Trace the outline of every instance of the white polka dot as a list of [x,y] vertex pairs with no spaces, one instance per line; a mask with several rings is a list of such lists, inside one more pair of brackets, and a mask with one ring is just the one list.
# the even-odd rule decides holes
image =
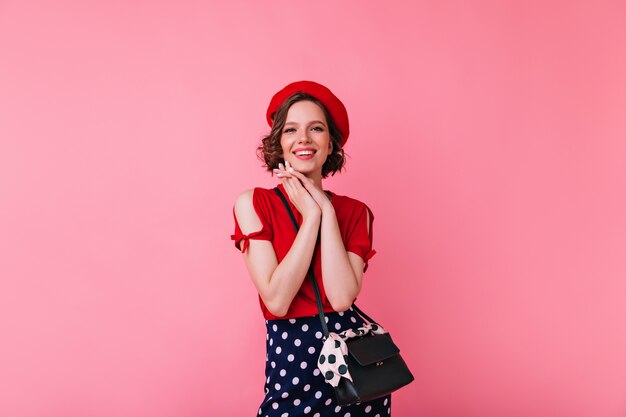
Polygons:
[[335,409],[335,413],[337,413],[341,410],[341,406],[336,406]]
[[276,324],[275,323],[272,327],[274,331],[277,331],[278,329]]
[[295,385],[297,385],[299,383],[299,379],[298,377],[294,377],[292,380],[292,384]]
[[278,403],[274,402],[273,404],[272,402],[272,408],[274,409],[278,409],[278,405],[279,407]]
[[320,370],[317,368],[313,371],[313,375],[316,376],[318,376],[320,374]]
[[322,337],[322,333],[319,331],[315,333],[315,337],[318,339],[321,339]]
[[311,407],[310,406],[307,406],[306,408],[305,406],[304,413],[307,414],[311,411]]
[[283,332],[282,335],[282,339],[284,339],[284,340],[288,338],[288,334],[287,332]]
[[322,393],[321,391],[317,391],[315,394],[315,398],[320,399],[322,397]]
[[354,323],[358,322],[357,321],[354,317],[351,317],[351,321]]
[[302,327],[302,331],[307,331],[309,328],[310,327],[306,324],[303,324]]
[[275,351],[277,354],[280,354],[282,350],[280,346],[278,346]]
[[388,399],[386,397],[383,404],[385,407],[388,403]]
[[276,390],[280,390],[281,389],[281,385],[278,383],[276,383],[275,386],[274,386]]
[[370,412],[372,408],[371,405],[369,405],[365,408],[365,412],[368,413]]
[[271,347],[273,344],[273,339],[274,338],[270,339],[269,344]]
[[296,346],[300,346],[301,344],[301,343],[300,339],[295,339],[294,341],[294,345]]
[[271,363],[271,367],[274,368],[276,367],[276,364],[273,360]]
[[307,364],[304,360],[300,365],[301,369],[305,369],[307,368]]
[[339,317],[340,316],[343,316],[344,314],[344,312],[338,312]]
[[296,406],[300,405],[301,401],[299,399],[295,399],[293,402],[294,406]]
[[269,334],[270,333],[266,334],[266,340],[269,340]]
[[260,408],[258,414],[261,415],[262,411]]
[[309,347],[308,351],[310,354],[314,354],[315,352],[315,348],[313,347]]
[[286,398],[289,396],[288,392],[284,392],[281,396],[281,398],[285,399]]
[[342,329],[341,328],[341,324],[340,323],[336,323],[335,325],[335,329],[338,330]]
[[295,358],[296,357],[292,354],[288,355],[288,358],[287,358],[289,362],[293,362]]
[[270,379],[269,375],[266,380],[266,383],[269,383]]
[[286,370],[284,369],[283,368],[280,372],[280,376],[283,377],[286,375]]
[[325,403],[326,406],[330,405],[332,402],[332,398],[329,398]]
[[295,324],[296,322],[296,320],[292,318],[293,319],[289,319],[289,321],[291,324]]
[[326,315],[324,318],[326,323],[330,322],[329,321],[329,319]]
[[314,413],[314,417],[320,417],[320,413],[316,413],[315,415]]
[[380,414],[376,414],[375,417],[380,417]]
[[390,406],[387,411],[387,414],[390,415]]
[[348,412],[343,416],[345,417],[349,417],[352,415]]
[[281,417],[289,417],[289,414],[286,412],[282,414]]
[[305,392],[309,391],[311,387],[310,384],[306,384],[303,388],[303,389]]

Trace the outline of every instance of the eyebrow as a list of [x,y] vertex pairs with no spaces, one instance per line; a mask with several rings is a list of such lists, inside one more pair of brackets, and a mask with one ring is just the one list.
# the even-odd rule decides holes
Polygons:
[[[315,124],[315,123],[319,123],[325,126],[327,125],[323,122],[319,120],[314,120],[310,122],[309,121],[308,125]],[[299,123],[293,122],[286,122],[285,125],[291,124],[295,124],[297,125]]]

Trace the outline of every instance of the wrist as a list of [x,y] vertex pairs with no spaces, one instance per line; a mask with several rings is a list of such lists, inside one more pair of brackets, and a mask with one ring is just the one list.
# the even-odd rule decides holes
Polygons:
[[330,201],[328,203],[324,204],[325,205],[321,207],[322,216],[326,216],[333,215],[335,214],[335,210],[334,207]]
[[308,214],[307,215],[303,215],[303,220],[302,224],[308,223],[315,224],[319,224],[321,219],[321,212],[322,211],[318,210]]

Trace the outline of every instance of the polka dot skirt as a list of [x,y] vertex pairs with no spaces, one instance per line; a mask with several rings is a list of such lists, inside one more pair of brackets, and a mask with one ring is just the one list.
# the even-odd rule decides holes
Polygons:
[[[317,362],[323,342],[323,335],[318,315],[314,316],[282,320],[267,320],[267,338],[266,342],[267,354],[266,362],[265,397],[258,411],[258,416],[279,417],[298,417],[302,416],[321,417],[333,416],[350,417],[366,416],[381,417],[391,416],[391,396],[349,406],[337,406],[334,390],[324,379],[317,367]],[[329,331],[339,332],[352,328],[358,328],[364,324],[360,317],[351,309],[342,313],[325,313]]]

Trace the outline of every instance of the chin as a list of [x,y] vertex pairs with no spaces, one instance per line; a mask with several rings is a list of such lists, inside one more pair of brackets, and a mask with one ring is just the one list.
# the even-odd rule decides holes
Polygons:
[[312,172],[318,169],[322,169],[315,166],[311,166],[310,164],[303,164],[298,162],[300,161],[292,162],[290,161],[291,166],[296,170],[302,173]]

